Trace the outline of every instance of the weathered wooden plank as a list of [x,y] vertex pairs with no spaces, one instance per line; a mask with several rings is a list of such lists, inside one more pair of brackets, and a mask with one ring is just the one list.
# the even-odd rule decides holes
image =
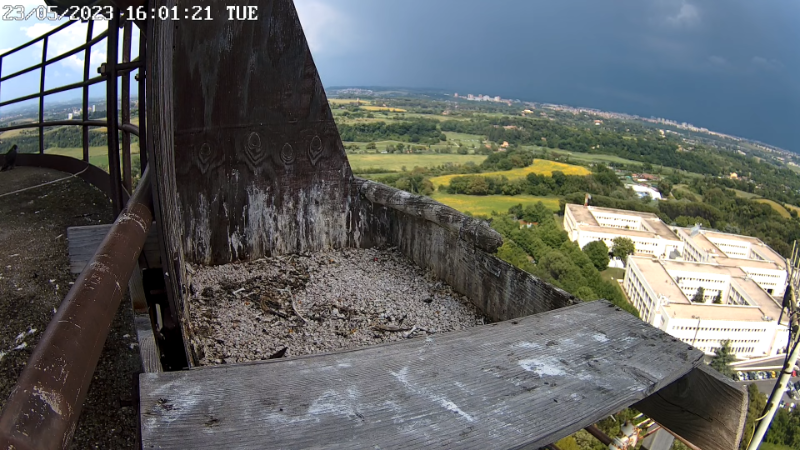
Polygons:
[[461,239],[489,253],[494,253],[503,243],[502,236],[483,221],[471,218],[456,210],[426,197],[416,195],[372,181],[356,178],[355,182],[359,187],[359,192],[370,202],[394,209],[413,217],[422,218],[432,222],[454,233]]
[[[111,223],[99,225],[72,227],[68,227],[67,232],[68,248],[70,260],[70,269],[72,274],[79,274],[88,262],[94,255],[101,242],[106,236],[111,227]],[[161,262],[158,244],[157,231],[152,227],[149,232],[143,248],[143,253],[150,267],[159,267]]]
[[140,355],[144,373],[156,373],[163,372],[160,357],[160,353],[156,342],[151,320],[148,314],[135,314],[134,320],[139,346]]
[[[184,105],[175,102],[173,94],[177,83],[186,83],[180,75],[174,77],[175,22],[156,19],[147,22],[147,68],[146,72],[147,92],[147,138],[148,164],[153,172],[153,201],[166,288],[172,312],[180,319],[179,325],[184,336],[188,336],[189,331],[186,319],[185,303],[186,288],[183,243],[182,239],[183,219],[180,215],[176,179],[174,133],[175,126],[174,115],[177,109],[182,109]],[[149,5],[157,10],[174,8],[176,0],[152,0]],[[191,356],[187,351],[188,364],[194,363]]]
[[704,364],[702,364],[680,379],[638,403],[634,407],[693,444],[705,450],[725,450],[738,448],[742,435],[748,407],[748,397],[745,389]]
[[352,247],[368,247],[384,245],[395,246],[420,267],[428,269],[458,292],[467,296],[486,315],[497,322],[549,311],[574,304],[577,300],[571,295],[517,268],[478,248],[449,229],[436,222],[364,199],[361,203],[356,226],[357,231]]
[[524,445],[545,446],[643,398],[684,375],[702,362],[702,353],[603,301],[596,301],[537,315],[451,333],[350,351],[253,364],[197,368],[190,371],[140,375],[142,448],[323,448],[513,448]]
[[345,247],[351,231],[348,226],[352,200],[351,170],[292,0],[241,0],[237,7],[256,7],[259,20],[230,22],[225,2],[201,0],[192,4],[210,10],[212,21],[181,21],[170,24],[176,28],[175,73],[175,130],[175,164],[186,261],[192,263],[219,264],[271,255]]

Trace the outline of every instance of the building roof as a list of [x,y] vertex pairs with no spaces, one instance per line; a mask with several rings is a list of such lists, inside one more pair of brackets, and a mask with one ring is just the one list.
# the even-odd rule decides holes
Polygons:
[[[662,309],[670,318],[681,319],[693,319],[723,321],[762,322],[767,322],[763,320],[764,315],[760,308],[751,306],[741,306],[704,304],[700,305],[671,304],[667,305],[662,305]],[[778,320],[776,315],[772,320]]]
[[639,269],[646,280],[654,292],[665,297],[672,303],[680,303],[690,305],[691,303],[666,270],[659,260],[651,258],[630,256],[628,259],[628,264],[635,264]]
[[[669,305],[663,305],[664,309],[670,317],[687,319],[694,317],[703,320],[724,320],[761,321],[765,316],[777,321],[782,309],[778,302],[755,282],[747,276],[746,272],[737,267],[720,266],[715,264],[668,260],[640,257],[630,257],[627,264],[634,264],[639,268],[647,282],[656,293],[665,297],[669,300]],[[668,271],[683,271],[697,273],[704,273],[729,276],[731,284],[736,288],[745,293],[757,305],[751,306],[700,304],[692,303],[678,286]]]
[[[659,238],[674,241],[681,241],[675,233],[654,214],[644,212],[621,210],[617,209],[573,204],[567,204],[566,207],[575,219],[580,230],[594,232],[646,238]],[[624,229],[618,228],[601,226],[594,215],[596,213],[605,213],[615,215],[634,217],[638,217],[642,219],[642,225],[649,231]]]
[[[748,267],[764,269],[781,270],[786,270],[786,263],[784,258],[770,247],[757,238],[706,230],[701,230],[692,237],[692,228],[676,228],[676,230],[684,235],[686,240],[690,240],[697,247],[708,253],[712,254],[716,263],[721,265],[737,267]],[[713,243],[711,239],[732,241],[750,244],[750,250],[759,255],[763,260],[746,258],[730,257],[723,250]]]

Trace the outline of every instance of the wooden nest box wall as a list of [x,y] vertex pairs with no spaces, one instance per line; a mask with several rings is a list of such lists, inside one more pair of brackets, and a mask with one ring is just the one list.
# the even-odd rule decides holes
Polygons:
[[[581,384],[597,383],[606,404],[588,404],[594,394],[581,394],[571,407],[547,396],[553,387],[526,392],[537,411],[518,403],[503,412],[502,402],[482,401],[496,409],[473,414],[456,414],[439,424],[424,420],[397,425],[398,430],[416,426],[439,433],[440,445],[474,444],[490,448],[548,444],[635,402],[642,411],[706,449],[730,449],[739,441],[746,408],[746,393],[702,365],[702,354],[605,303],[583,304],[572,296],[498,259],[493,254],[503,241],[489,226],[436,202],[353,176],[318,74],[291,0],[262,0],[237,2],[237,6],[257,5],[258,21],[228,21],[225,2],[196,1],[192,4],[210,8],[215,21],[154,21],[149,37],[147,105],[156,212],[169,291],[186,337],[192,332],[185,318],[185,300],[190,282],[186,264],[214,265],[284,254],[391,245],[472,300],[489,318],[543,329],[526,331],[532,348],[540,344],[545,354],[549,345],[602,322],[621,328],[608,331],[607,359],[590,365],[596,355],[582,354],[579,347],[562,357],[587,377]],[[169,395],[202,397],[192,405],[208,400],[191,387],[203,385],[202,375],[234,368],[197,368],[182,372],[142,375],[143,443],[167,449],[170,433],[175,433],[175,448],[190,447],[186,430],[198,426],[198,443],[221,444],[208,435],[246,432],[205,426],[200,411],[195,425],[170,416],[175,409],[157,409]],[[333,414],[317,417],[296,429],[322,422],[339,429],[347,442],[302,441],[317,432],[296,436],[296,443],[347,448],[376,445],[389,429],[364,425],[368,419]],[[241,366],[264,368],[263,376],[298,374],[298,380],[319,384],[307,370],[322,371],[330,354]],[[470,433],[488,423],[481,414],[496,418],[507,413],[530,418],[519,433],[493,439],[491,431]],[[419,350],[407,342],[350,352],[379,360],[397,344],[400,353]],[[454,351],[480,347],[481,342],[442,337]],[[417,386],[411,396],[438,398],[435,384]],[[365,385],[402,370],[388,366],[384,375],[363,371]],[[515,328],[507,322],[497,326],[514,345]],[[544,322],[566,325],[570,332],[551,330]],[[253,426],[254,415],[241,416],[241,426]],[[191,409],[188,401],[173,398],[174,404]],[[611,362],[614,349],[628,353]],[[248,448],[259,448],[264,441],[255,439]],[[385,445],[408,447],[388,438]],[[178,378],[188,391],[175,388]],[[262,438],[270,432],[254,427]],[[542,319],[522,317],[545,313]],[[174,1],[155,4],[171,8]],[[267,428],[277,424],[263,418]],[[409,447],[425,446],[420,440]],[[148,394],[157,402],[148,405]],[[192,414],[180,416],[191,422]]]

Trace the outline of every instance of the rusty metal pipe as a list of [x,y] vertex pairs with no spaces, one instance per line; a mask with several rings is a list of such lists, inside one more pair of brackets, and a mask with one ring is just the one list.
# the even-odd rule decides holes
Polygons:
[[597,439],[604,445],[609,445],[613,440],[604,433],[595,425],[590,425],[584,429]]
[[0,416],[0,449],[43,450],[67,448],[75,430],[85,398],[112,322],[122,299],[129,279],[141,252],[153,218],[151,199],[150,171],[146,170],[137,190],[116,220],[95,254],[66,296],[44,333],[16,384]]

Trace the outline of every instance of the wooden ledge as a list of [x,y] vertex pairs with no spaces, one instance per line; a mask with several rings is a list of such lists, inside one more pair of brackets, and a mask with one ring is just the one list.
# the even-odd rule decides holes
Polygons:
[[[665,388],[702,364],[703,353],[601,300],[527,317],[439,335],[347,351],[257,363],[205,367],[179,372],[141,374],[140,378],[142,439],[144,449],[277,448],[511,448],[547,445]],[[716,385],[721,381],[711,377],[708,382]]]

